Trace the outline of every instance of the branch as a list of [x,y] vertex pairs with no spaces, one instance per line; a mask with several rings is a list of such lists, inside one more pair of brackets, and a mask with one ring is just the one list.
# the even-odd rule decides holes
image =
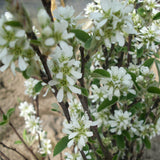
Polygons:
[[128,49],[128,53],[127,66],[129,66],[129,63],[133,62],[132,61],[132,55],[129,54],[129,51],[131,51],[131,47],[132,35],[129,35],[128,40],[128,47],[127,45]]
[[44,7],[46,11],[50,17],[51,21],[53,21],[53,19],[51,11],[51,0],[41,0]]
[[[23,139],[19,134],[13,124],[9,121],[9,124],[11,128],[12,128],[15,133],[19,138],[27,149],[32,155],[36,160],[39,160],[37,156],[35,154],[31,149],[31,148],[28,147],[28,146]],[[0,106],[0,110],[3,115],[5,115],[1,107]]]
[[[4,153],[0,151],[0,155],[6,159],[4,160],[10,160]],[[1,158],[1,157],[0,156],[0,158]]]
[[28,160],[25,156],[18,151],[17,152],[16,148],[9,147],[4,144],[5,143],[0,142],[0,146],[1,145],[5,148],[6,148],[15,152],[22,157],[23,157],[24,160]]

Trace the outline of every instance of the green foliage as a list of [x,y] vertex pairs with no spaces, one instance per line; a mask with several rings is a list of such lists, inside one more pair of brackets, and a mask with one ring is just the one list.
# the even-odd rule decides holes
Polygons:
[[110,77],[110,73],[107,71],[103,69],[97,69],[93,71],[92,76],[93,77],[108,77],[106,78]]
[[5,25],[8,25],[12,27],[18,27],[22,28],[22,26],[20,22],[18,21],[9,21],[5,22]]
[[150,138],[146,136],[143,140],[142,138],[143,143],[144,143],[146,148],[149,149],[151,148],[151,143],[149,139]]
[[156,67],[158,72],[159,82],[160,84],[160,61],[159,60],[155,60]]
[[151,93],[160,94],[160,88],[154,87],[150,87],[146,90]]
[[108,98],[103,101],[98,108],[98,112],[99,112],[108,107],[109,106],[110,106],[116,103],[118,99],[118,98],[114,96],[111,101],[108,99]]
[[54,156],[55,156],[59,154],[61,152],[66,148],[69,141],[68,136],[66,136],[62,138],[56,145],[54,149],[53,157]]
[[40,92],[43,87],[41,80],[40,82],[39,82],[35,85],[34,90],[36,93]]
[[13,143],[15,144],[22,144],[22,141],[18,140]]
[[72,29],[71,32],[73,32],[78,39],[85,43],[86,43],[89,38],[90,40],[90,38],[89,34],[82,30],[78,29]]
[[158,12],[153,18],[153,20],[157,20],[160,19],[160,12]]
[[123,149],[125,146],[124,136],[122,135],[116,135],[116,143],[119,149]]
[[147,59],[144,63],[143,65],[147,67],[151,68],[152,64],[153,64],[155,59],[153,58],[149,58],[151,59]]

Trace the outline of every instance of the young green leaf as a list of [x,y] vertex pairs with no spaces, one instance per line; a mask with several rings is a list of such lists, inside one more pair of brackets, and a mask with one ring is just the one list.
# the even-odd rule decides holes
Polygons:
[[123,149],[125,147],[124,136],[122,135],[117,135],[116,138],[116,142],[119,149]]
[[143,140],[142,138],[143,143],[144,143],[146,148],[149,149],[151,148],[151,143],[148,137],[146,136]]
[[7,112],[7,117],[10,118],[10,117],[15,110],[15,108],[10,108]]
[[108,77],[106,78],[110,77],[110,73],[107,71],[103,69],[97,69],[93,71],[92,76],[95,77],[99,77],[103,76],[104,77]]
[[89,38],[85,43],[84,48],[88,50],[91,48],[92,38]]
[[160,19],[160,12],[158,12],[153,18],[153,20],[157,20]]
[[8,121],[2,121],[1,123],[0,121],[0,126],[2,126],[8,123]]
[[3,114],[3,121],[7,121],[8,119],[7,115]]
[[53,157],[54,156],[55,156],[61,152],[66,148],[68,143],[70,140],[69,141],[68,136],[66,136],[62,138],[56,145],[54,149]]
[[160,94],[160,88],[154,87],[150,87],[146,90],[151,93]]
[[30,40],[30,43],[34,45],[39,46],[41,45],[41,42],[37,40]]
[[83,31],[84,30],[76,29],[72,29],[71,32],[73,32],[78,39],[85,43],[86,43],[89,38],[90,38],[89,34]]
[[134,73],[130,72],[128,72],[131,76],[134,83],[134,84],[138,90],[142,90],[141,89],[137,83],[136,80],[136,75]]
[[5,25],[8,25],[12,27],[20,27],[21,29],[22,26],[20,22],[16,21],[9,21],[5,22]]
[[13,143],[15,144],[22,144],[22,141],[18,140]]
[[115,104],[117,102],[118,98],[114,96],[111,101],[108,99],[108,98],[103,101],[98,108],[98,112],[99,112],[104,109],[111,105]]
[[88,97],[89,94],[87,89],[82,87],[80,87],[82,95],[83,95],[87,97]]
[[153,58],[149,58],[151,59],[148,59],[145,61],[143,65],[147,67],[151,68],[152,65],[155,59]]
[[40,92],[43,87],[41,83],[43,83],[41,81],[39,82],[35,85],[34,90],[36,93]]

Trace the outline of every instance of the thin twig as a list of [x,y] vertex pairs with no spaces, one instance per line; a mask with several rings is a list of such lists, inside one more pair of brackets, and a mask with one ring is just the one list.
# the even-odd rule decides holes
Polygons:
[[44,7],[50,17],[51,21],[53,21],[53,19],[51,11],[51,0],[41,0]]
[[1,141],[0,144],[1,145],[5,148],[6,148],[15,152],[22,157],[24,158],[22,159],[28,160],[23,154],[16,150],[16,148],[10,147],[9,147],[3,143]]
[[83,160],[87,160],[86,156],[83,150],[80,151],[80,152],[83,158]]
[[129,66],[129,65],[132,61],[132,55],[129,54],[129,51],[131,51],[131,47],[132,35],[129,35],[128,40],[128,47],[127,45],[128,49],[128,53],[127,66]]
[[[28,147],[28,146],[23,139],[19,134],[13,124],[9,121],[9,124],[10,126],[19,138],[21,141],[32,155],[36,160],[38,160],[38,158],[35,154],[31,149],[31,148]],[[0,106],[0,110],[3,115],[5,115],[1,107]]]
[[4,153],[0,151],[0,155],[6,159],[4,160],[10,160]]
[[39,113],[39,96],[36,96],[35,103],[36,101],[36,116],[39,117],[40,116]]

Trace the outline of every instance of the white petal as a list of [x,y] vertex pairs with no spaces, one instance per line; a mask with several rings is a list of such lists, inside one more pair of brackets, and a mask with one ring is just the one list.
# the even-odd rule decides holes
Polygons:
[[57,94],[57,100],[58,102],[62,102],[64,95],[63,87],[61,87]]
[[4,48],[4,49],[0,51],[0,59],[3,57],[7,55],[7,48]]
[[81,90],[73,86],[69,86],[69,89],[74,93],[81,94]]
[[27,67],[28,65],[20,55],[19,57],[18,64],[21,71],[24,71]]
[[74,132],[70,134],[68,138],[71,139],[75,137],[78,133],[79,132]]
[[67,145],[69,148],[74,144],[74,140],[73,139],[70,141],[69,142]]
[[25,31],[23,30],[18,30],[15,35],[16,37],[20,38],[25,36]]
[[45,45],[48,46],[53,46],[55,44],[55,40],[53,38],[49,38],[45,40]]
[[125,41],[123,36],[121,32],[117,31],[116,34],[116,38],[120,46],[124,46]]
[[67,81],[68,81],[70,85],[74,85],[75,83],[73,79],[71,77],[67,76],[65,77],[67,77]]
[[80,79],[82,77],[82,73],[79,72],[72,69],[71,72],[71,73],[75,78]]

